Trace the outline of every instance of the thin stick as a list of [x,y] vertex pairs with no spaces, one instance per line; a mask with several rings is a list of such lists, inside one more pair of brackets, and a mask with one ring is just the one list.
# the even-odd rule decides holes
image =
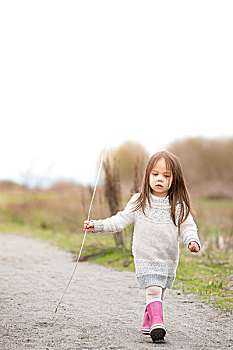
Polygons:
[[[81,255],[85,240],[87,231],[87,229],[86,228],[84,235],[82,243],[77,260],[70,278],[68,283],[59,302],[58,303],[56,309],[53,311],[56,313],[60,305],[61,304],[65,294],[71,282],[78,265],[79,260]],[[91,202],[89,208],[87,220],[89,221],[90,217],[91,210],[95,195],[100,174],[101,171],[104,158],[105,149],[104,149],[101,160],[95,185],[92,196]]]

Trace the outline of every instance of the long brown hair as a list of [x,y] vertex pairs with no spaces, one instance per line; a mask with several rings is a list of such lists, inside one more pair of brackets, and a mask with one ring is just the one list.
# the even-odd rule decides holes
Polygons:
[[[171,211],[171,218],[174,224],[179,227],[187,218],[190,212],[194,215],[194,213],[191,207],[190,200],[184,177],[182,167],[178,158],[173,154],[169,152],[165,151],[161,151],[156,153],[150,157],[145,170],[144,177],[142,182],[140,194],[138,198],[135,202],[135,207],[133,211],[137,211],[140,207],[145,215],[145,211],[146,201],[147,199],[151,208],[151,189],[149,180],[151,172],[156,163],[162,158],[164,158],[168,170],[172,172],[173,178],[171,186],[168,192],[169,200]],[[176,207],[179,202],[180,208],[178,219],[178,221],[176,217]]]

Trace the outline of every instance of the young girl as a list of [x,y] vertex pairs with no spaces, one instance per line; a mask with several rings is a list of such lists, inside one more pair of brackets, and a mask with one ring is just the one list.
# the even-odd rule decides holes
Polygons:
[[140,193],[134,194],[126,206],[124,210],[109,218],[101,220],[84,221],[84,230],[95,233],[98,232],[119,232],[132,223],[134,223],[134,228],[133,245],[132,249],[134,258],[137,279],[140,288],[145,289],[146,293],[146,306],[142,328],[142,333],[150,335],[153,341],[164,339],[166,332],[163,320],[162,304],[166,288],[172,288],[175,279],[179,258],[179,237],[181,237],[184,243],[191,252],[197,253],[201,247],[197,232],[197,228],[193,219],[189,196],[187,190],[181,166],[177,157],[169,152],[163,151],[155,154],[151,156],[146,167]]

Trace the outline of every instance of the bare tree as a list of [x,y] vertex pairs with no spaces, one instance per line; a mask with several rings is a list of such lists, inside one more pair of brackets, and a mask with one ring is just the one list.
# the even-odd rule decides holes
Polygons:
[[133,175],[135,168],[135,164],[137,163],[139,177],[144,171],[145,167],[148,160],[149,156],[145,148],[139,142],[133,141],[126,141],[120,147],[110,149],[109,152],[110,162],[115,158],[119,167],[120,176],[122,187],[125,183],[130,189],[132,182]]
[[142,162],[138,156],[134,162],[133,179],[133,185],[132,190],[131,188],[132,193],[137,193],[141,190],[140,189],[142,178],[142,168],[141,164]]
[[[115,215],[120,209],[121,197],[121,189],[120,182],[119,167],[117,166],[116,159],[114,159],[112,167],[109,158],[108,158],[104,161],[103,165],[105,173],[105,179],[104,184],[105,196],[108,203],[111,215]],[[114,233],[114,237],[116,245],[122,247],[124,246],[123,235],[122,231],[120,232]]]

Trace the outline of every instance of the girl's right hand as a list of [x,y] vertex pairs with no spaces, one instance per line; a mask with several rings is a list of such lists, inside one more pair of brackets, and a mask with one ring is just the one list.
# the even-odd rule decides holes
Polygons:
[[94,223],[91,221],[84,221],[84,229],[82,230],[87,230],[89,232],[93,232],[94,230]]

